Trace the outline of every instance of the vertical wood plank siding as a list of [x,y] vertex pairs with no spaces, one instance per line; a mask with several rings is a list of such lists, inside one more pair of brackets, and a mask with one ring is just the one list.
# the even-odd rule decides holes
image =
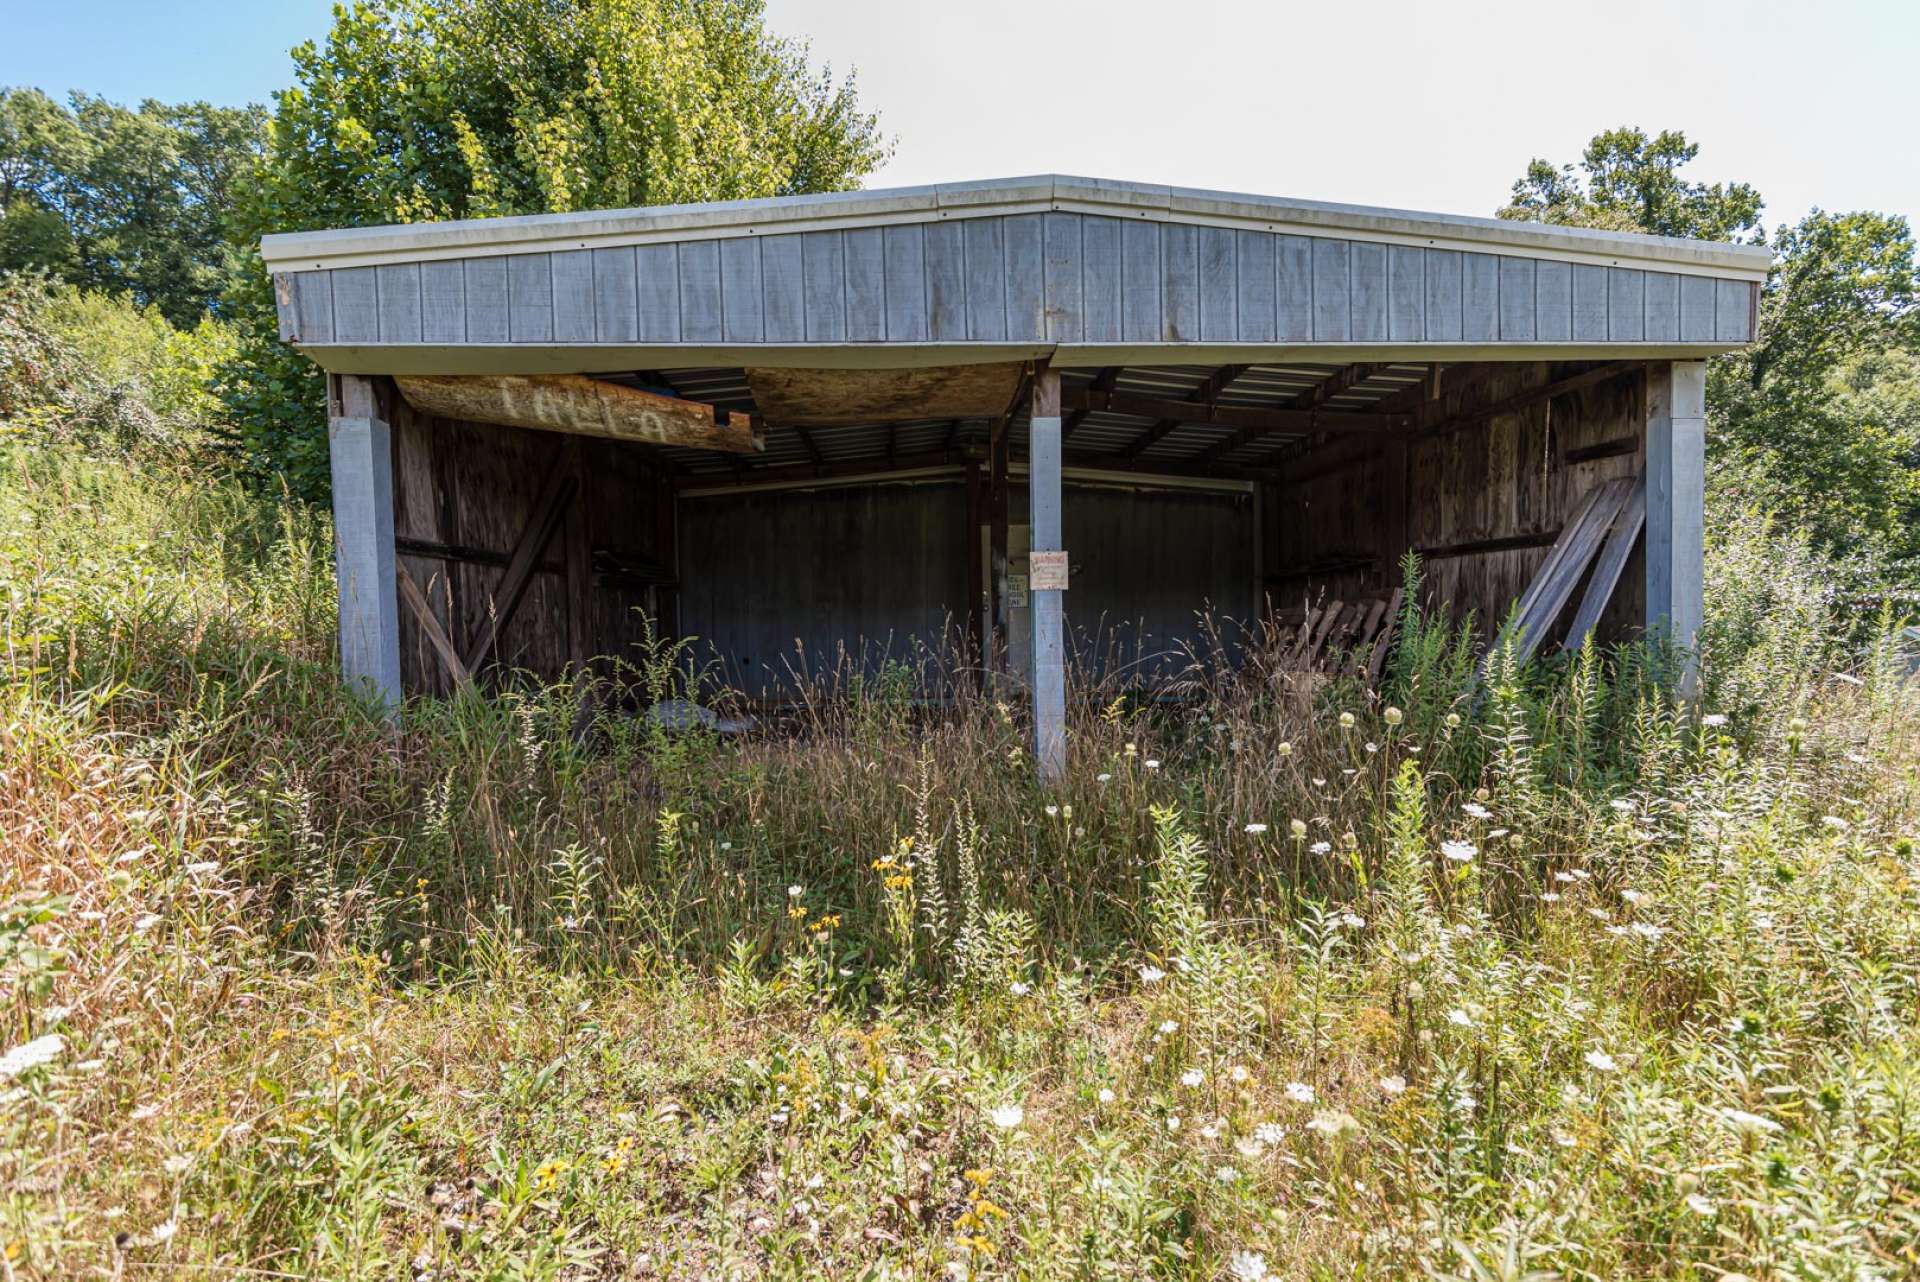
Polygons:
[[295,272],[281,320],[302,343],[875,343],[879,342],[1238,343],[1743,342],[1753,332],[1753,292],[1748,282],[1482,253],[1053,212],[894,226]]

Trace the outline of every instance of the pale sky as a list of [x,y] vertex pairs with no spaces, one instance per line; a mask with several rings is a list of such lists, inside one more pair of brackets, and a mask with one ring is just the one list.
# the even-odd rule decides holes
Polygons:
[[[1753,182],[1767,199],[1767,226],[1796,219],[1816,202],[1830,209],[1869,208],[1920,216],[1920,0],[1608,0],[1607,4],[1504,0],[1462,5],[1398,0],[1308,5],[1182,0],[768,0],[769,25],[784,35],[811,38],[815,61],[858,70],[862,95],[899,147],[873,186],[1054,172],[1469,214],[1491,214],[1531,156],[1573,162],[1589,136],[1609,126],[1678,127],[1703,146],[1690,177]],[[328,31],[330,0],[0,0],[0,85],[36,85],[60,96],[75,87],[131,103],[145,97],[261,102],[292,79],[287,48]]]
[[774,29],[811,35],[815,60],[857,69],[863,99],[878,107],[898,149],[873,186],[1052,172],[1467,214],[1491,214],[1532,156],[1573,163],[1591,135],[1615,125],[1681,129],[1703,148],[1689,175],[1699,181],[1750,181],[1765,195],[1768,228],[1819,205],[1829,209],[1878,208],[1920,221],[1920,0],[1743,0],[1433,3],[1229,3],[1224,0],[767,0]]

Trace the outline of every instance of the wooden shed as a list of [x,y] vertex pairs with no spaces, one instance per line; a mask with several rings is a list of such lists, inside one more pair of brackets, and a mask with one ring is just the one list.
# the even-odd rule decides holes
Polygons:
[[1704,358],[1751,341],[1769,252],[1761,248],[1069,177],[1048,176],[877,191],[280,235],[264,239],[285,337],[327,370],[345,674],[394,704],[502,665],[548,677],[635,642],[640,612],[703,648],[741,689],[774,698],[822,660],[909,658],[954,626],[1030,691],[1042,771],[1060,769],[1069,660],[1151,680],[1167,655],[1196,640],[1203,611],[1240,625],[1335,600],[1383,614],[1405,550],[1422,554],[1435,598],[1495,620],[1523,597],[1534,633],[1584,629],[1604,603],[1603,634],[1658,628],[1690,643],[1701,619]]

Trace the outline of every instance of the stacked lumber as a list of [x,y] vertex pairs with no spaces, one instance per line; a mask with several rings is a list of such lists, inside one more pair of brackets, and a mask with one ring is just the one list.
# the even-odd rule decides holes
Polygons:
[[1275,614],[1271,620],[1281,631],[1278,668],[1286,672],[1360,676],[1371,682],[1379,679],[1400,612],[1402,593],[1398,588],[1389,596],[1367,596],[1351,601],[1333,600]]

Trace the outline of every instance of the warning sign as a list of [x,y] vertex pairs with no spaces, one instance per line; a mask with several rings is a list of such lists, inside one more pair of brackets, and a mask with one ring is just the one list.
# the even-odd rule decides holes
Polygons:
[[1029,553],[1029,585],[1032,591],[1065,590],[1069,587],[1069,554],[1065,551],[1047,551],[1035,550]]

